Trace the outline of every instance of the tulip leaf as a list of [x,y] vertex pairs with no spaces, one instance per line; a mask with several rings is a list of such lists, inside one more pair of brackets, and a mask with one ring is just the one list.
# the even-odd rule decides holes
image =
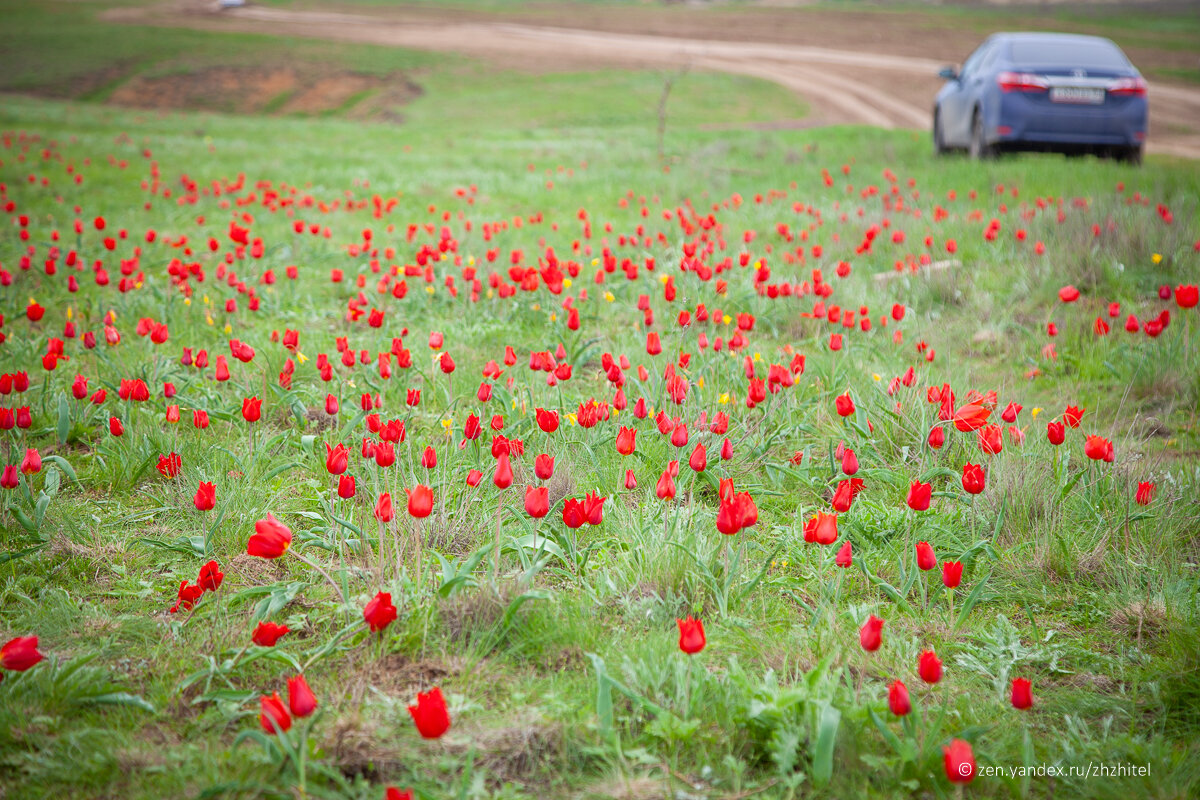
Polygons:
[[604,661],[597,655],[593,653],[586,654],[590,659],[596,672],[597,688],[597,713],[602,735],[607,736],[611,734],[613,723],[613,707],[610,684],[607,675]]
[[300,464],[296,462],[290,462],[276,468],[266,475],[263,480],[268,482],[283,473],[292,469],[298,468]]
[[813,784],[818,788],[826,786],[832,780],[834,747],[840,722],[841,712],[828,701],[823,701],[818,706],[817,730],[813,752]]
[[115,692],[87,698],[81,702],[87,705],[115,705],[136,708],[152,714],[156,713],[155,707],[141,696],[125,692]]
[[75,470],[65,458],[57,455],[44,456],[44,461],[57,465],[72,483],[78,483],[78,479]]
[[60,393],[58,400],[58,413],[56,431],[59,444],[65,444],[70,430],[70,411],[68,402],[65,394]]
[[39,551],[48,546],[48,543],[42,543],[22,550],[0,553],[0,565],[23,558]]
[[503,617],[503,627],[508,628],[519,609],[526,603],[532,600],[549,600],[552,596],[548,590],[542,589],[535,589],[524,593],[512,600],[507,607]]

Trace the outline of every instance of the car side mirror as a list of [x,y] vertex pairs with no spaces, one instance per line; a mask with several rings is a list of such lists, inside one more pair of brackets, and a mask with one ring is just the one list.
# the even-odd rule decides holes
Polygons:
[[954,67],[945,67],[938,72],[938,76],[943,79],[949,81],[958,81],[960,76]]

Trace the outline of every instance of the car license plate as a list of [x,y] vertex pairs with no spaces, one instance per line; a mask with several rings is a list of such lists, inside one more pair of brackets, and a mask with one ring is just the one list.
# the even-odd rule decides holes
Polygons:
[[1103,104],[1105,97],[1105,90],[1098,88],[1066,87],[1052,87],[1050,91],[1050,101],[1058,103],[1089,104]]

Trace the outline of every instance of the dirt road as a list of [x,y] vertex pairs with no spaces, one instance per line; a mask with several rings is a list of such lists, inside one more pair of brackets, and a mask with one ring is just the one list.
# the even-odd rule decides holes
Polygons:
[[[645,33],[577,26],[605,22],[582,16],[550,20],[553,24],[534,24],[460,13],[441,14],[392,9],[370,14],[250,6],[216,13],[207,5],[183,4],[109,10],[104,16],[112,21],[318,38],[459,53],[494,60],[508,67],[563,70],[604,66],[665,68],[689,66],[693,69],[724,71],[771,80],[803,96],[812,107],[813,123],[858,123],[890,128],[927,128],[933,96],[941,84],[936,70],[957,59],[944,57],[947,47],[925,49],[939,58],[912,54],[921,45],[902,35],[881,42],[878,32],[862,31],[863,46],[849,49],[846,31],[839,29],[835,47],[788,43],[772,32],[754,39],[739,40],[726,38],[739,32],[727,30],[709,38],[687,29]],[[1151,132],[1148,151],[1200,159],[1200,89],[1155,83],[1151,84]]]

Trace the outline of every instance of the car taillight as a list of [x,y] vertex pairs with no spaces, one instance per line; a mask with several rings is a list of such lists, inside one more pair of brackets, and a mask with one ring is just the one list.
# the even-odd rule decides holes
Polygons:
[[1144,79],[1140,77],[1126,78],[1120,79],[1112,83],[1108,88],[1109,94],[1117,96],[1145,96],[1147,93],[1147,85]]
[[1044,92],[1048,90],[1048,82],[1039,75],[1006,71],[1000,73],[997,77],[997,82],[1001,90],[1005,92]]

